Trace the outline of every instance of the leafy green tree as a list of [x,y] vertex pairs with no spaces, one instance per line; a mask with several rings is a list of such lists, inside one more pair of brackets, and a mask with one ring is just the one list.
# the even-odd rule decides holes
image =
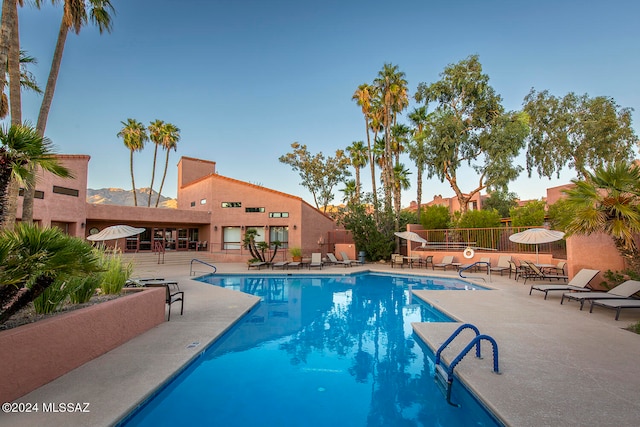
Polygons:
[[168,167],[170,151],[172,150],[177,151],[177,145],[180,140],[180,129],[176,126],[170,123],[164,123],[161,129],[161,137],[160,142],[164,150],[166,150],[166,155],[164,169],[160,187],[157,196],[155,206],[157,209],[165,181]]
[[500,227],[501,223],[501,217],[496,210],[471,210],[461,215],[460,219],[458,220],[457,227],[460,228],[493,228]]
[[133,163],[133,156],[134,152],[143,150],[145,142],[148,140],[147,130],[143,124],[134,119],[128,118],[126,122],[121,122],[123,127],[117,135],[118,137],[123,138],[124,144],[130,151],[130,171],[132,182],[132,189],[134,200],[134,206],[137,206],[137,199]]
[[93,247],[83,240],[66,235],[57,228],[43,228],[27,224],[18,224],[14,231],[3,230],[0,234],[0,324],[4,322],[21,309],[40,295],[57,280],[65,277],[76,276],[80,274],[90,274],[100,270]]
[[280,162],[291,166],[293,170],[298,172],[302,180],[301,185],[309,190],[313,197],[317,210],[322,206],[322,211],[326,212],[327,205],[334,199],[333,190],[337,184],[344,181],[346,177],[351,176],[350,172],[348,171],[349,159],[342,150],[337,150],[334,157],[325,157],[322,152],[313,155],[308,151],[307,146],[295,142],[291,144],[293,151],[284,155],[279,158]]
[[565,225],[567,235],[575,234],[582,235],[588,235],[594,233],[604,233],[611,236],[617,249],[626,262],[628,267],[635,272],[640,272],[640,253],[634,238],[640,233],[640,167],[629,163],[621,162],[596,168],[594,173],[587,172],[584,180],[571,180],[576,188],[565,190],[567,202],[574,214]]
[[499,190],[490,193],[488,198],[483,201],[482,206],[482,210],[489,210],[496,209],[503,219],[510,216],[510,209],[517,207],[517,201],[518,197],[515,193]]
[[[441,76],[441,80],[431,84],[420,83],[415,98],[417,102],[423,102],[428,106],[434,103],[434,111],[429,114],[429,124],[431,131],[425,141],[428,177],[437,176],[442,182],[446,180],[454,191],[464,214],[472,197],[485,188],[506,190],[507,184],[517,178],[522,169],[513,162],[524,145],[528,131],[526,114],[516,112],[505,112],[501,103],[502,99],[489,84],[489,77],[483,71],[477,55],[472,55],[456,64],[447,66]],[[458,181],[457,172],[463,164],[468,164],[480,177],[475,189],[463,192]]]
[[394,247],[394,215],[386,210],[377,209],[379,216],[378,223],[367,207],[367,204],[350,204],[347,209],[341,212],[338,218],[338,222],[351,232],[358,251],[364,251],[368,260],[372,261],[376,261],[384,259],[389,259]]
[[524,206],[513,208],[510,211],[511,222],[513,227],[540,226],[544,225],[546,202],[539,200],[541,201],[532,201],[525,204]]
[[602,96],[591,98],[586,94],[581,96],[571,93],[561,98],[550,95],[548,91],[536,92],[533,88],[524,100],[524,110],[528,115],[531,130],[527,150],[527,169],[530,177],[534,168],[541,177],[551,177],[558,174],[565,166],[573,169],[578,173],[578,177],[585,177],[589,168],[592,170],[600,165],[631,160],[638,145],[638,139],[631,125],[631,108],[622,108],[611,98]]
[[547,214],[549,222],[551,229],[562,231],[565,232],[564,226],[571,221],[571,217],[575,214],[573,213],[572,208],[567,200],[563,198],[548,206]]
[[433,205],[429,206],[426,206],[423,213],[420,218],[420,221],[423,228],[427,230],[431,230],[444,229],[449,228],[451,222],[451,218],[450,213],[448,207],[443,206],[439,205]]
[[355,195],[357,200],[359,200],[361,192],[360,169],[367,165],[368,161],[368,154],[367,149],[364,145],[363,141],[354,141],[347,149],[347,153],[348,153],[351,164],[355,170]]
[[39,135],[33,127],[20,125],[11,125],[8,129],[4,127],[0,129],[0,218],[2,222],[2,228],[11,230],[15,225],[19,187],[19,183],[35,186],[35,176],[31,167],[34,165],[45,171],[61,177],[72,177],[71,172],[60,164],[54,154],[53,145],[50,140]]

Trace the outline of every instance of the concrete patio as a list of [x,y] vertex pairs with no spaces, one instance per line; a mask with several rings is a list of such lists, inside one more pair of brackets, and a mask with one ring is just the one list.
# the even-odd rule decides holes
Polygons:
[[[495,274],[488,285],[495,290],[486,292],[415,291],[416,295],[461,322],[473,323],[485,334],[494,337],[499,345],[501,375],[492,374],[490,346],[483,345],[484,360],[477,360],[470,353],[456,369],[456,373],[506,424],[516,426],[602,425],[635,426],[640,423],[640,365],[637,359],[640,352],[640,336],[622,329],[640,318],[640,310],[624,310],[619,321],[614,321],[614,311],[601,309],[580,311],[576,302],[559,305],[560,292],[543,301],[543,294],[528,295],[529,287]],[[185,291],[185,314],[181,316],[173,311],[171,321],[163,324],[21,398],[18,402],[52,402],[89,403],[88,413],[56,413],[0,414],[0,426],[107,426],[118,421],[228,329],[258,302],[258,298],[191,280],[188,265],[159,265],[137,269],[135,276],[160,276],[178,281],[181,289]],[[415,332],[433,348],[437,348],[460,323],[414,324]],[[312,274],[341,274],[363,270],[392,271],[388,265],[368,264],[363,267],[350,268],[334,267],[312,270]],[[442,354],[448,363],[473,336],[466,331]],[[217,264],[218,273],[247,273],[246,264]],[[455,272],[447,272],[404,268],[401,273],[447,276],[455,276]],[[283,274],[280,270],[260,270],[251,274]],[[308,274],[309,270],[293,270],[288,273]]]

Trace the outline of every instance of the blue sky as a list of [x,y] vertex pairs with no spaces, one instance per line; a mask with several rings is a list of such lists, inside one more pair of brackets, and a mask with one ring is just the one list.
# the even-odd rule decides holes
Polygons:
[[[116,10],[112,33],[99,34],[95,27],[85,27],[79,35],[69,34],[46,133],[62,154],[90,154],[89,188],[115,187],[130,189],[129,152],[116,135],[128,117],[146,123],[158,119],[173,123],[182,130],[177,152],[171,154],[164,195],[176,197],[176,165],[181,155],[216,161],[218,173],[299,196],[313,204],[310,194],[300,186],[298,174],[277,160],[296,141],[307,145],[310,151],[331,154],[357,140],[365,140],[363,116],[351,96],[359,84],[372,82],[384,63],[393,63],[406,73],[411,97],[420,82],[436,82],[444,67],[476,53],[507,110],[518,110],[531,87],[560,97],[569,92],[613,97],[621,107],[640,107],[640,47],[637,27],[640,5],[636,0],[584,1],[450,0],[435,1],[421,0],[331,0],[315,1],[293,0],[111,0]],[[28,5],[20,10],[21,47],[40,61],[31,69],[44,89],[60,22],[61,8],[46,3],[40,11]],[[524,199],[543,197],[545,188],[566,183],[575,175],[567,169],[558,180],[527,178],[525,171],[510,189]],[[137,187],[149,187],[153,149],[152,144],[134,158]],[[436,194],[454,196],[449,186],[434,179],[424,182],[422,200],[427,202]],[[28,93],[23,99],[23,118],[35,124],[41,99]],[[403,206],[416,199],[415,168],[407,157],[405,162],[411,169],[412,188],[403,193]],[[463,192],[475,188],[478,178],[468,171],[460,174]],[[364,172],[363,186],[370,190],[369,174]],[[633,112],[634,126],[638,131],[638,111]],[[336,190],[336,203],[343,195]]]

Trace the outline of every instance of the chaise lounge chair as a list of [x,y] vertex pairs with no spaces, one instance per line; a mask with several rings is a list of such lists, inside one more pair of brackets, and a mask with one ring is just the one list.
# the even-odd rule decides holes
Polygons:
[[636,293],[640,292],[640,281],[628,280],[606,292],[591,292],[571,293],[573,292],[564,293],[561,300],[562,305],[565,299],[571,300],[580,301],[580,310],[582,310],[585,301],[601,300],[608,299],[627,299]]
[[321,260],[322,254],[320,253],[312,253],[311,256],[311,261],[308,267],[310,269],[313,267],[317,267],[321,269],[322,269],[322,258]]
[[348,262],[349,262],[352,264],[363,264],[358,260],[351,260],[346,253],[346,252],[341,251],[341,254],[343,261]]
[[251,263],[248,263],[248,270],[252,268],[256,268],[259,270],[264,266],[268,267],[268,264],[265,262],[255,262]]
[[511,256],[507,256],[503,255],[499,257],[497,265],[494,267],[490,267],[490,271],[493,272],[500,272],[501,277],[502,276],[504,272],[509,272],[511,259]]
[[549,291],[568,291],[587,292],[591,290],[587,287],[590,282],[599,272],[599,270],[585,269],[581,269],[568,283],[562,284],[545,284],[533,285],[531,286],[529,296],[534,289],[546,293],[544,298],[546,301]]
[[272,270],[276,268],[280,268],[284,269],[289,263],[288,261],[280,261],[282,262],[278,262],[271,264]]
[[351,266],[351,261],[339,261],[333,253],[327,253],[327,256],[330,262],[331,263],[337,265],[343,265],[346,269],[346,267]]
[[616,313],[615,320],[619,320],[620,311],[624,308],[640,308],[640,299],[621,299],[619,300],[592,300],[591,305],[590,312],[591,314],[594,306],[599,306],[607,308],[616,309]]
[[446,271],[446,268],[449,266],[455,267],[455,265],[453,262],[454,257],[452,256],[444,256],[440,263],[437,263],[433,264],[433,268],[441,268]]

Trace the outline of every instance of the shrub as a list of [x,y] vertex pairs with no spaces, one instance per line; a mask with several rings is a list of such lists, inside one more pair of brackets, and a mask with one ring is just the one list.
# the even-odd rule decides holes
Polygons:
[[62,280],[56,280],[40,294],[40,296],[34,299],[33,302],[36,313],[41,314],[49,314],[59,310],[62,304],[65,302],[69,295],[69,286],[66,286],[66,282]]
[[451,220],[448,207],[438,205],[434,205],[425,207],[420,219],[422,227],[427,230],[445,229],[449,227]]
[[117,254],[107,254],[103,252],[100,262],[104,271],[101,275],[101,289],[104,294],[117,294],[121,292],[127,280],[130,276],[133,270],[133,265],[130,263],[124,264],[121,255]]
[[463,215],[459,220],[457,226],[459,228],[496,228],[501,226],[501,218],[499,214],[496,210],[472,210]]
[[88,276],[71,278],[69,281],[69,285],[71,289],[69,296],[72,303],[77,304],[87,303],[95,294],[96,290],[100,287],[102,280],[101,274],[94,274]]

